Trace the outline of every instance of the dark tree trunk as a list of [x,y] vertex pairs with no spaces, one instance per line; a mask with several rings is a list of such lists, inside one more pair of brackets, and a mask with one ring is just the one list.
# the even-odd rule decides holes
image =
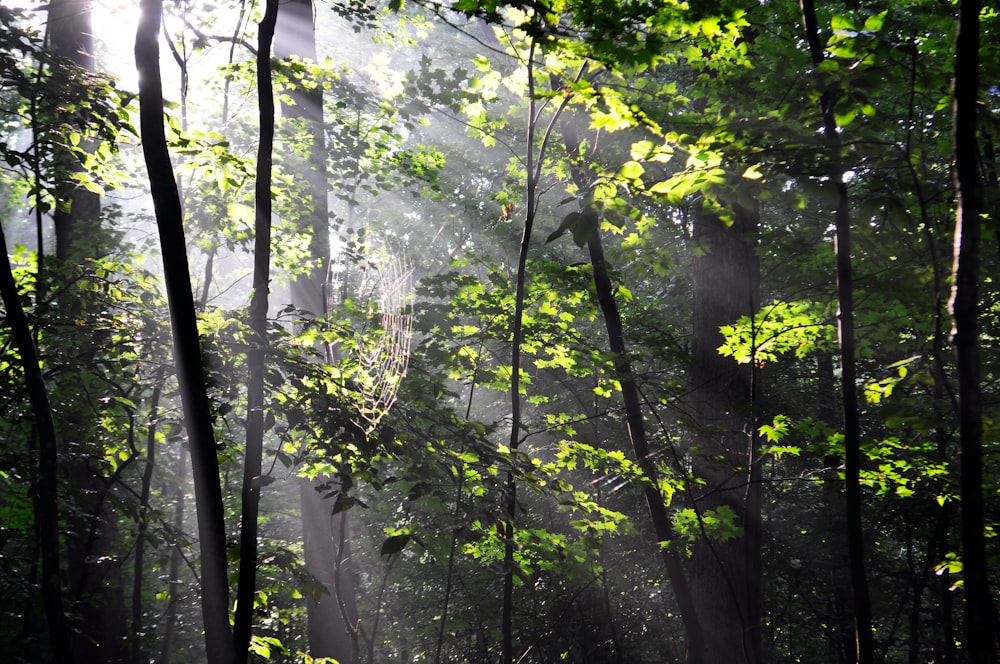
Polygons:
[[[629,359],[620,315],[605,258],[599,228],[595,218],[595,230],[588,243],[597,297],[604,318],[611,351],[614,355],[615,374],[621,386],[629,437],[635,457],[647,483],[644,495],[670,583],[676,597],[685,629],[687,644],[686,664],[709,664],[715,660],[710,658],[711,650],[705,639],[705,630],[697,611],[698,600],[694,595],[675,545],[672,523],[660,491],[654,487],[659,486],[659,475],[646,436],[642,404]],[[581,214],[597,216],[593,209],[587,209]]]
[[955,48],[954,115],[955,185],[958,203],[956,221],[951,309],[953,321],[952,340],[957,359],[959,408],[960,453],[961,534],[965,603],[966,650],[972,663],[981,664],[996,662],[997,631],[988,575],[984,532],[985,508],[982,485],[983,466],[982,455],[983,428],[980,389],[979,329],[979,257],[984,196],[984,186],[978,164],[977,116],[979,61],[979,16],[981,5],[980,0],[962,0]]
[[135,545],[133,572],[131,615],[131,664],[141,664],[143,648],[143,595],[145,580],[145,550],[149,520],[152,515],[150,511],[150,500],[153,474],[155,469],[157,440],[156,436],[159,407],[164,371],[162,367],[157,373],[157,381],[151,397],[148,430],[146,440],[146,456],[141,485],[138,524]]
[[[171,662],[171,654],[174,644],[178,616],[177,605],[180,600],[180,574],[182,555],[179,542],[172,542],[167,583],[168,601],[166,609],[159,661],[164,662]],[[177,485],[175,490],[174,503],[173,526],[177,533],[183,532],[184,524],[185,500],[185,487],[187,480],[187,472],[186,457],[183,450],[179,450],[175,461],[174,478]]]
[[[844,511],[843,481],[839,477],[844,458],[839,454],[830,452],[824,456],[823,511],[827,518],[826,533],[828,559],[827,574],[830,586],[830,609],[829,631],[831,638],[831,663],[846,664],[854,660],[855,652],[853,621],[846,527]],[[821,404],[817,414],[820,420],[835,430],[841,427],[834,406],[837,402],[833,357],[825,353],[819,357],[817,364],[818,382],[817,404]]]
[[75,660],[63,605],[60,577],[58,482],[58,446],[54,420],[42,374],[32,332],[22,306],[8,257],[6,239],[0,224],[0,292],[6,312],[6,318],[24,373],[27,390],[38,433],[38,462],[35,504],[37,508],[35,516],[40,542],[42,575],[41,586],[44,609],[49,628],[52,652],[56,661],[70,664]]
[[535,43],[532,39],[527,59],[528,92],[528,119],[525,162],[527,175],[525,189],[526,209],[515,279],[514,308],[511,329],[511,380],[509,392],[511,411],[511,427],[508,445],[511,457],[511,466],[507,471],[503,495],[503,508],[505,515],[502,532],[504,543],[504,570],[502,586],[501,635],[502,640],[500,664],[512,664],[514,660],[514,629],[513,618],[514,560],[517,494],[517,484],[513,469],[521,439],[521,378],[520,373],[523,339],[523,316],[527,283],[527,259],[536,211],[538,175],[535,166],[536,119],[534,89],[534,65]]
[[[586,207],[578,218],[578,223],[594,228],[587,244],[594,276],[595,292],[602,312],[609,341],[609,347],[615,358],[614,364],[616,376],[621,386],[629,437],[636,460],[648,484],[644,490],[644,495],[668,579],[678,604],[685,630],[686,646],[685,664],[711,663],[705,656],[707,650],[704,625],[700,622],[688,577],[674,541],[675,535],[670,515],[659,490],[659,474],[647,438],[641,398],[632,370],[622,322],[604,252],[597,212],[591,207]],[[564,118],[561,124],[564,145],[571,159],[571,172],[574,183],[581,192],[588,188],[583,170],[576,160],[580,153],[580,142],[574,120]],[[620,659],[623,654],[615,637],[616,656]]]
[[242,498],[239,569],[237,603],[234,619],[234,636],[237,655],[241,660],[246,658],[252,633],[258,550],[258,524],[265,420],[264,416],[267,327],[270,270],[272,153],[274,138],[275,113],[271,77],[270,55],[278,7],[278,0],[268,0],[264,16],[259,26],[257,57],[257,78],[260,130],[256,170],[255,209],[254,270],[250,309],[250,349],[248,353],[247,421]]
[[693,476],[706,481],[706,492],[696,498],[694,507],[699,515],[725,508],[732,510],[743,535],[724,541],[702,536],[694,546],[690,565],[691,587],[699,621],[705,630],[705,662],[759,662],[761,649],[760,624],[760,470],[752,411],[754,392],[752,363],[744,366],[720,355],[717,350],[722,342],[720,327],[755,314],[759,294],[759,271],[754,249],[758,226],[757,212],[736,206],[731,227],[716,215],[695,209],[692,242],[702,251],[693,259],[694,290],[691,369],[690,374],[692,411],[698,430],[694,439]]
[[166,141],[158,40],[162,11],[162,0],[142,0],[135,45],[136,66],[139,76],[140,132],[160,239],[178,378],[192,462],[201,560],[201,599],[208,664],[235,664],[236,660],[229,620],[229,594],[226,551],[226,532],[217,451],[204,376],[195,305],[191,285],[180,200]]
[[[836,164],[835,172],[831,178],[836,188],[838,199],[835,215],[835,234],[838,307],[838,333],[841,368],[841,382],[844,434],[845,500],[848,553],[856,637],[856,660],[862,664],[873,664],[875,659],[872,629],[872,620],[864,550],[860,476],[861,455],[859,409],[858,405],[855,342],[850,210],[847,186],[843,180],[843,166]],[[824,59],[824,47],[820,40],[814,0],[800,0],[809,52],[814,66],[818,67]],[[827,143],[834,152],[840,149],[840,142],[834,107],[836,100],[834,90],[823,90],[820,101],[824,133]]]

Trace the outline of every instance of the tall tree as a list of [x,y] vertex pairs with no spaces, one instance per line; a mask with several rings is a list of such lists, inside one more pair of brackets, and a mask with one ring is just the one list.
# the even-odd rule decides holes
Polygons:
[[164,276],[170,314],[174,352],[192,463],[201,558],[201,599],[208,664],[236,664],[236,659],[229,619],[229,593],[226,548],[226,530],[216,443],[205,381],[195,305],[189,272],[181,203],[166,141],[158,42],[162,13],[162,0],[142,0],[135,42],[135,58],[139,79],[140,131],[163,258]]
[[57,660],[71,664],[75,659],[65,612],[63,607],[59,543],[58,449],[57,435],[52,412],[42,374],[32,332],[20,301],[20,295],[10,266],[6,238],[0,225],[0,295],[6,310],[6,317],[18,352],[33,413],[39,442],[37,454],[38,460],[37,482],[34,490],[35,520],[40,542],[42,569],[41,588],[53,654]]
[[954,179],[957,201],[953,270],[953,286],[950,304],[953,322],[952,341],[957,358],[959,407],[962,570],[964,577],[966,636],[970,661],[980,664],[996,661],[998,635],[987,565],[985,541],[985,509],[983,493],[983,423],[980,378],[979,317],[979,255],[984,207],[984,185],[979,162],[980,151],[977,136],[977,106],[979,102],[979,25],[981,6],[980,0],[961,0],[955,46],[955,72],[953,92],[954,136]]
[[[53,213],[56,247],[56,255],[60,258],[69,258],[76,244],[82,241],[92,241],[92,234],[100,214],[100,197],[79,184],[70,176],[75,172],[79,172],[81,168],[72,156],[66,155],[61,161],[64,172],[59,175],[56,194],[57,204]],[[92,14],[93,0],[54,0],[49,3],[47,25],[48,39],[54,53],[77,66],[84,72],[95,72],[94,41],[92,26]]]
[[[358,657],[358,633],[354,578],[351,569],[350,542],[346,511],[334,511],[335,501],[328,497],[330,487],[340,486],[336,478],[320,477],[314,480],[300,479],[300,492],[306,569],[322,584],[322,593],[307,598],[308,632],[311,656],[331,657],[345,664],[352,664]],[[292,282],[292,304],[311,315],[321,317],[328,313],[328,273],[330,258],[327,152],[323,119],[323,86],[311,79],[307,71],[293,67],[289,69],[291,103],[281,103],[286,138],[303,146],[302,152],[285,151],[284,169],[295,174],[301,184],[297,228],[309,239],[309,269]],[[275,37],[275,56],[283,60],[296,59],[300,64],[316,62],[315,9],[312,0],[291,0],[282,4],[278,16]]]
[[[838,334],[841,370],[841,397],[844,432],[845,499],[849,567],[851,576],[857,652],[856,659],[862,664],[873,664],[875,655],[872,633],[871,605],[866,571],[860,475],[861,457],[861,428],[858,403],[855,337],[850,205],[844,167],[839,161],[840,140],[836,117],[837,90],[825,89],[821,91],[820,106],[824,136],[834,155],[832,182],[838,195],[834,221],[835,229],[836,265],[838,304]],[[819,68],[826,56],[820,36],[814,0],[801,0],[806,41],[814,67]]]
[[754,398],[754,366],[737,364],[717,353],[721,338],[720,328],[745,316],[753,318],[759,298],[759,270],[754,250],[758,223],[757,210],[735,206],[730,224],[696,202],[692,232],[694,292],[690,379],[690,402],[696,430],[692,447],[694,476],[704,483],[704,490],[696,489],[694,508],[702,521],[712,516],[742,530],[740,534],[707,530],[694,546],[689,567],[691,587],[699,621],[705,631],[704,662],[735,661],[753,663],[760,662],[760,466],[752,410]]
[[[100,457],[102,453],[94,443],[95,422],[86,405],[70,395],[72,406],[63,409],[57,421],[64,440],[78,443],[77,452],[68,457],[67,474],[77,505],[71,518],[67,546],[67,571],[80,625],[73,638],[77,659],[85,661],[123,662],[126,657],[127,634],[125,626],[122,574],[117,554],[117,517],[109,499],[111,484],[91,462],[91,456]],[[56,256],[63,261],[55,282],[71,290],[87,259],[96,258],[104,249],[99,231],[101,206],[99,195],[85,187],[74,177],[83,173],[83,166],[71,150],[65,149],[54,155],[55,206],[52,211]],[[95,72],[94,39],[92,32],[92,0],[56,0],[49,4],[46,27],[48,43],[53,53],[73,66],[71,76],[84,77]],[[76,361],[67,362],[59,381],[61,392],[71,395],[83,391],[93,368],[86,363],[94,356],[95,342],[91,331],[81,326],[67,331]],[[79,319],[94,319],[82,298],[71,297],[66,304]],[[84,143],[93,149],[96,140]]]
[[[585,241],[590,258],[596,296],[603,316],[616,376],[621,388],[628,434],[636,461],[645,482],[643,493],[667,575],[678,604],[685,630],[686,644],[685,663],[694,664],[713,661],[705,658],[710,652],[705,639],[707,631],[698,614],[696,601],[678,547],[678,541],[670,515],[660,490],[661,476],[647,438],[643,404],[629,354],[620,310],[615,295],[615,289],[606,257],[601,232],[601,221],[591,196],[586,195],[583,210],[569,214],[563,225],[568,230],[571,225],[576,239]],[[585,192],[591,190],[579,161],[583,156],[577,127],[572,120],[566,119],[562,122],[563,140],[571,162],[570,167],[573,183],[578,191]],[[549,240],[562,233],[558,230]]]
[[259,26],[257,53],[257,82],[260,128],[256,170],[255,202],[254,265],[249,324],[251,339],[247,358],[248,368],[246,445],[244,459],[240,540],[240,555],[237,602],[233,625],[236,654],[241,660],[246,657],[251,641],[257,581],[258,535],[263,447],[265,428],[265,382],[268,329],[267,320],[270,282],[271,242],[271,212],[272,157],[275,121],[271,64],[271,48],[278,10],[278,0],[268,0],[264,16]]

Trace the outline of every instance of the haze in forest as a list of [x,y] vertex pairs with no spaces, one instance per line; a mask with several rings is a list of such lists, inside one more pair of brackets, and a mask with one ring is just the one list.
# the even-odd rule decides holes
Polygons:
[[0,583],[0,650],[13,662],[525,663],[994,663],[998,654],[998,485],[995,306],[998,97],[997,9],[981,2],[713,3],[267,1],[198,3],[181,0],[57,0],[0,7],[0,288]]

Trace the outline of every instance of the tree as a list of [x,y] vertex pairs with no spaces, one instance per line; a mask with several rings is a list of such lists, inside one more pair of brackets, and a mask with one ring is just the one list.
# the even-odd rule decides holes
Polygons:
[[[287,143],[301,146],[289,153],[284,167],[301,178],[301,201],[305,202],[304,209],[298,210],[295,225],[308,238],[308,269],[292,283],[292,303],[308,315],[323,318],[328,312],[331,295],[329,288],[330,252],[327,155],[323,117],[323,85],[313,78],[310,68],[317,66],[314,20],[315,9],[311,0],[297,0],[283,5],[278,17],[275,47],[275,56],[287,60],[289,69],[290,103],[282,103]],[[338,504],[323,496],[337,491],[337,478],[323,476],[314,480],[302,478],[300,489],[306,567],[322,585],[321,590],[307,599],[310,649],[314,656],[334,658],[346,664],[357,660],[358,637],[353,575],[351,571],[347,514],[334,508]]]
[[953,320],[952,341],[957,357],[960,437],[961,443],[961,531],[965,600],[966,633],[971,661],[981,663],[993,661],[996,657],[998,632],[987,570],[984,534],[984,509],[982,489],[982,409],[980,391],[979,328],[979,250],[983,209],[983,182],[980,174],[977,126],[980,2],[965,0],[960,5],[958,31],[955,47],[954,117],[955,185],[957,200],[953,284],[950,306]]
[[229,593],[225,536],[226,532],[219,469],[212,418],[205,384],[195,308],[184,238],[183,215],[166,141],[158,43],[162,4],[159,0],[143,0],[135,43],[136,67],[139,73],[140,130],[159,232],[179,383],[189,441],[196,495],[196,505],[201,556],[201,604],[204,617],[206,651],[210,664],[231,664],[237,660],[229,624]]
[[[71,519],[73,534],[67,541],[67,566],[80,626],[75,634],[74,647],[78,659],[124,663],[126,638],[122,573],[116,562],[116,516],[109,497],[113,482],[91,466],[88,456],[101,454],[93,442],[94,420],[82,407],[61,410],[59,424],[64,440],[78,442],[86,452],[74,455],[68,466],[80,517]],[[109,238],[101,232],[101,206],[99,194],[83,184],[90,176],[77,154],[64,148],[55,155],[55,204],[51,214],[55,235],[55,257],[61,261],[53,280],[60,287],[69,287],[85,268],[86,259],[98,256],[106,249],[101,244]],[[60,0],[49,5],[46,27],[48,40],[55,55],[79,68],[74,75],[85,77],[95,73],[94,42],[91,24],[92,3],[88,0]],[[96,349],[88,330],[76,335],[68,334],[69,343],[78,351],[81,363],[69,363],[59,380],[59,391],[72,399],[72,392],[85,389],[90,368],[84,365]],[[91,318],[81,298],[70,304],[81,318]],[[99,143],[92,139],[79,146],[92,152]]]
[[268,3],[258,31],[257,63],[257,81],[260,122],[260,142],[258,150],[255,194],[254,269],[249,321],[252,348],[247,355],[249,378],[247,389],[247,434],[243,477],[240,540],[240,561],[236,612],[233,620],[235,648],[238,658],[249,651],[256,599],[258,555],[258,525],[262,482],[262,462],[265,425],[265,374],[267,369],[268,327],[267,319],[270,283],[271,241],[271,174],[275,119],[272,85],[271,48],[278,11],[278,1],[274,0]]
[[[872,637],[872,620],[865,565],[860,477],[861,449],[855,350],[854,295],[852,261],[850,208],[843,167],[834,164],[833,182],[837,192],[837,204],[835,218],[836,237],[838,310],[838,334],[840,350],[842,403],[844,428],[846,513],[849,565],[852,585],[857,649],[856,660],[864,664],[873,664],[875,655]],[[823,47],[819,40],[815,7],[811,0],[803,0],[802,7],[807,41],[814,66],[820,67],[824,59]],[[836,92],[828,89],[822,91],[821,106],[824,134],[830,146],[836,150],[840,145],[835,112]]]
[[[56,192],[57,204],[53,212],[53,220],[55,232],[56,256],[63,259],[69,258],[73,253],[74,245],[87,239],[98,225],[100,212],[100,196],[82,185],[71,176],[83,172],[73,156],[67,155],[61,160],[64,171],[57,176],[58,185]],[[47,26],[48,39],[55,54],[71,62],[82,70],[91,73],[95,72],[94,43],[91,21],[92,0],[56,0],[49,4]]]
[[[758,222],[756,210],[735,206],[731,222],[695,203],[692,227],[694,293],[690,379],[692,416],[696,430],[692,444],[693,472],[705,489],[695,489],[694,505],[703,531],[695,546],[690,564],[691,585],[699,622],[706,631],[704,661],[760,661],[760,459],[754,419],[757,373],[752,365],[738,365],[719,355],[720,329],[742,317],[754,317],[759,299],[759,274],[754,248]],[[703,523],[710,520],[720,525],[710,531]]]
[[[501,4],[459,0],[453,4],[393,3],[385,15],[370,3],[282,4],[276,22],[301,12],[297,33],[276,25],[273,62],[259,20],[275,8],[179,4],[165,20],[182,96],[150,88],[157,21],[142,22],[140,112],[150,172],[135,174],[126,92],[45,49],[32,13],[0,8],[0,204],[14,289],[0,311],[0,569],[0,650],[28,662],[49,661],[66,647],[77,660],[131,609],[132,660],[238,662],[250,657],[283,664],[331,656],[350,661],[586,662],[675,661],[989,661],[995,651],[997,568],[995,454],[1000,299],[989,281],[1000,255],[985,250],[1000,106],[986,82],[1000,75],[1000,50],[987,39],[967,51],[968,29],[953,42],[954,8],[921,0],[836,4],[550,2]],[[44,254],[58,206],[80,188],[103,193],[100,233],[81,229],[69,262]],[[31,369],[39,368],[59,443],[54,475],[37,436]],[[161,249],[145,206],[147,183],[154,189],[177,354],[165,348],[167,317],[153,258]],[[104,587],[82,591],[73,569],[87,554],[110,570],[121,569],[122,602]],[[267,79],[281,105],[273,169],[268,164]],[[47,638],[52,606],[65,612],[69,645]],[[1000,14],[967,5],[984,35],[995,33]],[[26,363],[15,305],[22,307],[37,358]],[[96,40],[98,62],[119,62],[115,39]],[[54,477],[53,502],[32,504],[33,488]],[[954,268],[954,336],[947,328],[949,269]],[[189,301],[182,257],[202,276]],[[58,578],[42,572],[52,550],[61,554]],[[964,78],[978,53],[979,84]]]
[[[42,588],[44,605],[53,653],[59,660],[72,663],[75,659],[63,604],[60,576],[58,480],[57,482],[58,444],[54,422],[30,327],[20,302],[20,296],[9,262],[6,258],[0,263],[0,291],[25,377],[28,394],[36,423],[38,439],[38,470],[33,499],[36,527],[39,534],[42,564]],[[0,227],[0,251],[7,257],[8,253],[6,239]]]

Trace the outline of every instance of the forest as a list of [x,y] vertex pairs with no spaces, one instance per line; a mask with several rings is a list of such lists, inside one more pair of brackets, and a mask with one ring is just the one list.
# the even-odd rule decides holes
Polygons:
[[0,9],[0,565],[0,652],[13,663],[579,664],[974,663],[1000,660],[1000,268],[1000,3],[977,0],[147,0],[5,0]]

